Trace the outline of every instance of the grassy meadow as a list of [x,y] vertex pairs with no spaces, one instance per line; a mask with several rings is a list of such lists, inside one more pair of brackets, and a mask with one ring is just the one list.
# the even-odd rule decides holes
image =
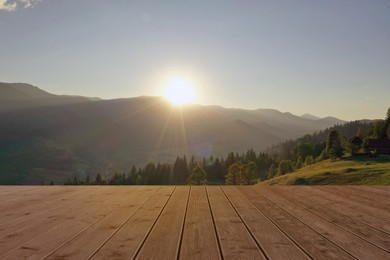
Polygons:
[[283,175],[260,183],[260,185],[390,185],[390,159],[385,157],[379,158],[372,158],[364,156],[362,157],[346,158],[334,161],[327,160],[304,167],[294,172]]

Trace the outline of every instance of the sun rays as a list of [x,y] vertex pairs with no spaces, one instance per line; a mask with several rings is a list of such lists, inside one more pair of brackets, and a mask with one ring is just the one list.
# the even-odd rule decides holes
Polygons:
[[194,102],[195,98],[195,94],[193,85],[188,80],[183,78],[177,77],[178,78],[174,78],[167,81],[164,87],[164,97],[172,103],[176,105],[181,105],[190,103]]

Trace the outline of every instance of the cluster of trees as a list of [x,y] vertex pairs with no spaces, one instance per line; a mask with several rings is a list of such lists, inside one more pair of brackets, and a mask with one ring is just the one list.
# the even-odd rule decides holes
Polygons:
[[254,162],[250,162],[246,164],[245,164],[241,162],[239,162],[232,164],[228,169],[228,171],[226,177],[226,184],[229,185],[249,185],[254,184],[256,183],[258,179],[257,174],[257,167],[255,163]]
[[67,180],[66,184],[75,185],[176,185],[189,184],[193,185],[210,184],[251,185],[259,181],[283,175],[301,168],[329,158],[335,160],[348,153],[353,156],[366,153],[368,138],[390,138],[390,107],[385,120],[371,121],[356,121],[336,126],[311,134],[307,134],[295,140],[290,140],[271,147],[264,152],[257,153],[252,149],[240,155],[230,152],[226,159],[210,157],[197,160],[193,157],[188,161],[186,157],[177,157],[173,164],[166,163],[162,164],[149,163],[145,166],[137,168],[134,165],[128,173],[116,173],[108,178],[104,178],[98,173],[93,181],[88,176],[83,180],[76,177]]
[[271,165],[268,171],[267,178],[268,179],[294,171],[303,167],[329,158],[335,160],[345,155],[355,156],[367,154],[367,144],[369,139],[390,139],[390,109],[389,107],[385,120],[369,121],[355,121],[347,123],[343,125],[338,125],[312,134],[308,134],[295,140],[289,140],[280,144],[268,148],[266,152],[273,155],[273,158],[276,158],[278,164]]
[[105,178],[99,172],[93,181],[89,176],[83,179],[76,176],[67,180],[65,184],[70,185],[173,185],[196,184],[251,184],[266,178],[269,166],[276,163],[276,160],[265,153],[256,153],[252,148],[245,153],[241,154],[230,152],[226,158],[217,158],[212,156],[206,159],[197,160],[193,157],[188,161],[186,156],[181,157],[177,157],[173,164],[165,163],[161,164],[149,163],[143,167],[132,167],[129,172],[118,172],[109,177]]

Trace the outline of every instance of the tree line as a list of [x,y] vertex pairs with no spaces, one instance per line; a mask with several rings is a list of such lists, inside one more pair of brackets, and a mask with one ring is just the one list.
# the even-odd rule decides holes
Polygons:
[[369,121],[355,121],[340,125],[310,134],[305,135],[295,140],[289,140],[267,148],[265,152],[256,153],[252,148],[241,154],[230,152],[226,158],[211,157],[198,160],[193,157],[188,161],[186,156],[176,158],[175,163],[157,163],[151,162],[142,167],[132,166],[129,172],[116,172],[113,176],[104,177],[98,172],[93,180],[89,175],[83,180],[76,176],[66,181],[65,185],[183,185],[187,184],[196,185],[206,184],[248,185],[289,173],[304,167],[326,159],[335,160],[345,155],[355,156],[367,153],[367,141],[371,138],[381,139],[390,137],[390,107],[385,120]]
[[268,179],[289,173],[311,164],[327,159],[335,160],[344,156],[355,156],[366,155],[368,152],[368,139],[390,139],[390,108],[388,108],[385,120],[367,121],[362,120],[350,122],[342,125],[338,125],[312,134],[307,134],[302,137],[295,140],[289,140],[268,148],[266,152],[274,155],[278,163],[270,166],[267,176]]
[[265,180],[269,166],[277,162],[266,153],[261,152],[256,153],[252,148],[245,153],[241,154],[230,152],[226,158],[210,157],[197,160],[193,156],[189,161],[186,156],[180,157],[178,156],[173,164],[169,163],[157,163],[151,162],[142,167],[132,166],[129,172],[117,172],[113,175],[109,177],[103,177],[102,173],[97,173],[93,179],[88,175],[84,178],[80,178],[76,176],[68,179],[65,183],[67,185],[174,185],[197,184],[209,184],[214,185],[229,184],[233,185],[238,184],[253,184],[261,180]]

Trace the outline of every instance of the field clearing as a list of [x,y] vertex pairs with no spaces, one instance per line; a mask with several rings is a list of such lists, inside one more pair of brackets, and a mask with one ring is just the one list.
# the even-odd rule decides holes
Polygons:
[[294,172],[285,174],[260,183],[260,185],[390,185],[390,160],[388,157],[382,158],[376,158],[363,157],[359,158],[349,158],[335,161],[325,160],[302,168]]
[[390,186],[256,186],[4,186],[0,187],[0,259],[311,259],[390,259]]

